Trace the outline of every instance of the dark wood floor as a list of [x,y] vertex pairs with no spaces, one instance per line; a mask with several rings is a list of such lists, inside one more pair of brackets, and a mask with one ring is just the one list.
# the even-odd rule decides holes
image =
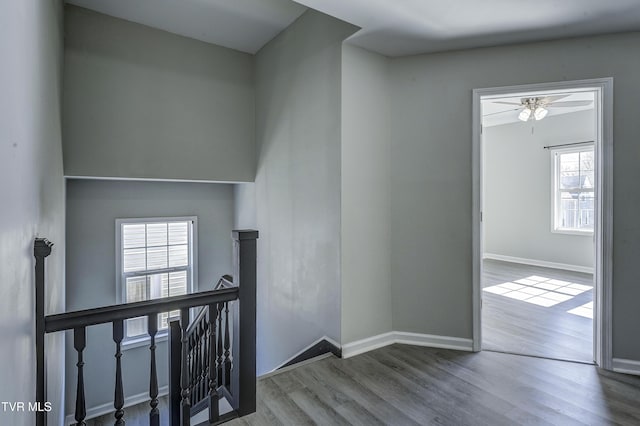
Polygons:
[[255,414],[231,421],[230,425],[432,425],[586,425],[640,425],[640,378],[601,371],[591,365],[489,352],[473,353],[399,345],[393,345],[345,360],[331,357],[258,381],[258,409]]
[[[125,414],[124,419],[127,426],[149,426],[149,415],[150,407],[148,402],[124,408]],[[160,426],[169,426],[168,409],[169,411],[168,396],[159,397],[159,403],[158,408],[160,411]],[[107,414],[102,416],[87,420],[86,423],[87,426],[110,426],[114,425],[115,419],[113,414]]]
[[593,320],[579,314],[588,314],[588,303],[593,301],[592,274],[587,274],[491,260],[483,260],[483,273],[482,346],[483,350],[494,350],[553,358],[575,360],[589,362],[593,362]]
[[[401,345],[392,345],[348,359],[326,358],[257,381],[258,401],[257,413],[229,422],[229,426],[268,425],[474,425],[636,425],[640,425],[640,377],[607,372],[590,365],[486,351],[475,353]],[[147,404],[127,410],[127,425],[147,425]],[[167,413],[164,403],[161,412],[164,426]],[[107,417],[104,422],[95,424],[113,424],[113,417]]]

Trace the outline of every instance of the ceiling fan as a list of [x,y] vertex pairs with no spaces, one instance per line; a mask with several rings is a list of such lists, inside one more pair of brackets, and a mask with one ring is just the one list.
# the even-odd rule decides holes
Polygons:
[[531,120],[541,120],[547,116],[548,112],[548,108],[577,107],[592,105],[593,100],[587,100],[567,101],[557,102],[571,95],[565,93],[564,95],[560,95],[536,97],[531,97],[521,98],[520,103],[500,101],[496,101],[493,103],[509,105],[516,105],[520,108],[515,108],[514,110],[522,109],[518,116],[519,119],[524,122]]

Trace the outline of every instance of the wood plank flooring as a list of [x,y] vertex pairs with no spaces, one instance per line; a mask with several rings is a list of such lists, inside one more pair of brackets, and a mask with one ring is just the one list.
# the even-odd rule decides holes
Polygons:
[[331,357],[284,372],[258,381],[258,409],[256,413],[230,422],[233,426],[262,425],[484,425],[640,425],[640,378],[602,371],[591,365],[489,352],[472,353],[401,345],[393,345],[345,360]]
[[[482,350],[494,350],[553,358],[593,362],[593,321],[588,318],[568,312],[593,301],[592,274],[587,274],[484,259],[482,280],[483,290],[482,329]],[[552,306],[547,306],[547,297],[555,297],[562,301]],[[540,296],[533,294],[525,300],[516,299],[527,297],[527,292],[534,293],[546,292]],[[515,284],[516,291],[504,287],[505,283]]]
[[[607,372],[590,365],[486,351],[473,353],[395,344],[348,359],[328,357],[257,381],[257,413],[228,422],[229,426],[304,425],[492,425],[640,425],[640,377]],[[126,410],[127,425],[148,425],[148,403]],[[167,412],[166,397],[161,406],[161,424],[166,425]],[[106,416],[104,420],[87,423],[92,425],[113,424],[113,416]]]
[[[148,402],[145,403],[139,404],[124,409],[125,413],[124,419],[127,426],[149,426],[149,415],[150,407]],[[168,396],[158,397],[159,403],[158,408],[160,411],[160,426],[169,426],[168,409],[169,411]],[[113,413],[110,413],[102,416],[87,420],[86,423],[87,426],[110,426],[114,425],[115,419]]]

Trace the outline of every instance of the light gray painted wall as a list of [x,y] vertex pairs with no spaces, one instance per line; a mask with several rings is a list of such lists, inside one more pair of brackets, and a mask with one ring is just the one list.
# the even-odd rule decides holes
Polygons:
[[552,232],[551,152],[543,146],[595,140],[596,110],[587,110],[563,115],[551,116],[537,122],[519,122],[484,128],[483,137],[483,208],[484,252],[494,254],[587,267],[593,267],[594,253],[593,235],[571,235]]
[[257,229],[256,206],[256,200],[255,183],[243,183],[234,185],[234,229]]
[[340,221],[341,45],[343,40],[355,31],[355,27],[314,11],[308,11],[261,50],[256,57],[256,139],[257,143],[256,220],[260,236],[258,243],[258,286],[257,363],[258,375],[269,371],[323,335],[340,341]]
[[487,87],[606,77],[614,77],[614,154],[613,355],[620,358],[640,360],[640,340],[635,338],[640,317],[637,302],[640,298],[640,288],[637,284],[637,261],[640,256],[640,223],[637,218],[640,194],[635,185],[640,179],[638,133],[637,102],[640,97],[640,33],[622,34],[416,56],[392,60],[391,69],[392,101],[391,225],[392,245],[391,274],[394,278],[393,319],[395,329],[467,338],[472,336],[472,319],[471,120],[472,89]]
[[[0,99],[0,277],[0,320],[3,343],[0,352],[0,401],[35,401],[35,311],[33,242],[35,237],[47,237],[56,244],[47,260],[45,308],[48,314],[64,311],[64,182],[63,175],[60,116],[62,67],[62,38],[63,16],[60,1],[25,0],[18,2],[4,2],[0,16],[0,54],[2,58],[0,77],[2,92]],[[53,411],[48,415],[50,424],[58,424],[63,415],[62,402],[64,383],[64,340],[62,334],[47,336],[48,399],[52,402]],[[0,411],[0,425],[35,425],[35,413]]]
[[72,176],[147,178],[223,181],[253,181],[255,171],[253,59],[250,55],[161,31],[73,6],[66,5],[64,96],[64,143],[65,175]]
[[384,333],[392,330],[390,260],[390,143],[391,137],[388,77],[389,59],[357,47],[344,44],[342,54],[342,118],[341,215],[342,315],[341,336],[343,344]]
[[[68,311],[116,304],[115,223],[116,218],[141,217],[198,216],[198,281],[200,290],[212,289],[221,275],[231,273],[233,210],[233,186],[225,184],[79,180],[67,180],[67,305]],[[85,352],[85,375],[87,407],[113,402],[113,385],[115,376],[114,351],[110,325],[93,326],[87,330],[87,348]],[[125,396],[148,392],[149,370],[149,348],[145,347],[126,349],[122,358]],[[75,373],[75,352],[72,346],[72,335],[67,340],[67,367],[66,406],[67,414],[74,411],[76,378]],[[166,342],[159,342],[157,352],[159,386],[167,385],[167,361]]]

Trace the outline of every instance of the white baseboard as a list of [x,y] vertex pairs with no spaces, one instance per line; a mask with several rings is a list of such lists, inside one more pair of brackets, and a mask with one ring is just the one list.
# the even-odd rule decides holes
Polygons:
[[394,332],[396,337],[395,343],[406,344],[418,346],[423,346],[437,348],[441,348],[465,351],[472,351],[472,339],[447,336],[402,332]]
[[483,259],[488,259],[509,262],[556,269],[578,272],[593,274],[594,272],[592,267],[581,266],[562,263],[552,262],[534,259],[530,259],[497,254],[489,253],[483,253]]
[[342,357],[347,358],[395,343],[394,331],[377,335],[342,345]]
[[624,359],[617,358],[613,358],[612,363],[612,368],[614,372],[629,374],[636,375],[640,375],[640,361]]
[[[86,419],[90,419],[105,415],[105,414],[114,413],[115,410],[113,406],[113,402],[108,403],[89,408],[86,412]],[[124,408],[125,408],[145,402],[150,400],[148,392],[145,392],[125,398]],[[75,423],[74,413],[65,417],[65,425],[68,426]],[[164,396],[168,394],[168,386],[159,387],[159,397]]]
[[472,351],[472,339],[416,333],[393,331],[348,343],[342,346],[342,358],[348,358],[376,349],[389,345],[398,343],[419,346],[450,349],[465,351]]

